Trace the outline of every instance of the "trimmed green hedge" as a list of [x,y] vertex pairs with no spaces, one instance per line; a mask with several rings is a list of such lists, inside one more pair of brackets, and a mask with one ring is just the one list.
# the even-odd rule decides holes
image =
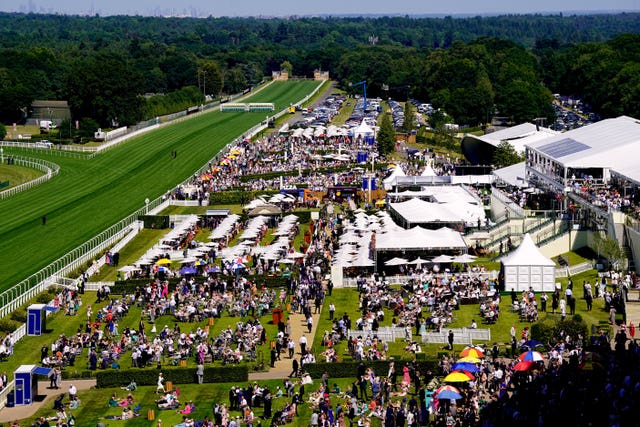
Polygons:
[[[357,373],[357,368],[360,362],[350,361],[348,362],[320,363],[304,364],[303,371],[309,373],[312,378],[321,378],[324,371],[327,371],[331,378],[341,378],[356,377]],[[365,367],[373,369],[377,375],[381,375],[386,376],[389,369],[389,360],[363,361]],[[438,361],[435,359],[430,359],[426,360],[417,360],[415,363],[416,369],[422,373],[430,370],[434,373],[438,371]],[[396,359],[396,371],[398,375],[402,375],[402,367],[411,361]]]
[[[96,373],[97,384],[98,388],[120,387],[125,386],[134,380],[138,386],[149,385],[157,385],[158,373],[162,371],[165,381],[169,381],[175,384],[192,384],[197,382],[196,371],[195,367],[190,368],[172,367],[165,367],[160,371],[153,369],[138,369],[100,371]],[[223,367],[205,367],[204,372],[204,383],[243,382],[248,382],[248,366],[225,366]]]
[[239,189],[235,190],[216,192],[211,192],[209,200],[209,205],[218,205],[241,204],[246,204],[260,195],[271,195],[280,193],[274,190],[256,191],[247,191]]

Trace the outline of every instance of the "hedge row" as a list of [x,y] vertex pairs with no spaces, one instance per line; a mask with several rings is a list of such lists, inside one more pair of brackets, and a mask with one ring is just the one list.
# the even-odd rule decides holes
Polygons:
[[[192,384],[197,382],[196,367],[165,367],[160,371],[156,369],[138,369],[118,370],[100,371],[96,374],[97,386],[99,388],[121,387],[125,386],[134,380],[138,386],[156,385],[159,372],[162,372],[165,381],[169,381],[175,384]],[[205,367],[204,372],[204,383],[248,382],[248,366],[225,366],[223,367]]]
[[[304,364],[303,371],[309,373],[312,378],[321,378],[323,374],[326,370],[331,378],[341,378],[356,377],[359,362],[348,362],[320,363],[314,363]],[[363,361],[365,367],[372,368],[377,375],[382,375],[386,376],[389,369],[390,360],[379,360],[377,361]],[[438,361],[435,359],[430,359],[426,360],[416,360],[415,365],[417,370],[423,373],[430,370],[434,373],[438,371]],[[395,359],[395,363],[397,375],[402,375],[402,367],[411,361]]]
[[232,190],[230,191],[213,192],[210,194],[209,203],[211,205],[218,205],[241,204],[246,204],[260,195],[269,195],[278,194],[278,191],[271,190],[259,191]]

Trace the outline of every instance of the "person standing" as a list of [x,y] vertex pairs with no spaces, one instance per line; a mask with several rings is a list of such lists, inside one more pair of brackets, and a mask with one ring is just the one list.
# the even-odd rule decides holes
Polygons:
[[204,365],[201,363],[200,362],[197,366],[196,374],[196,376],[197,374],[198,384],[203,384],[204,372]]
[[309,314],[307,318],[307,323],[308,333],[310,333],[312,332],[313,322],[313,317]]
[[157,394],[160,390],[163,394],[167,391],[165,391],[163,374],[159,372],[159,376],[157,382],[157,387],[156,392]]
[[287,344],[288,352],[290,360],[291,358],[292,360],[294,355],[295,349],[295,343],[293,339],[291,338],[289,338]]
[[306,352],[307,339],[305,335],[302,335],[299,340],[299,343],[301,351],[301,355],[303,356],[307,353]]
[[329,319],[332,320],[334,319],[335,307],[334,303],[332,301],[329,306]]
[[289,375],[290,378],[295,377],[297,376],[299,368],[299,364],[297,360],[298,359],[293,359],[292,362],[292,371]]
[[543,293],[540,298],[541,302],[541,310],[542,312],[546,312],[548,296],[545,291]]
[[454,334],[452,330],[449,330],[448,337],[449,350],[453,350],[454,336]]

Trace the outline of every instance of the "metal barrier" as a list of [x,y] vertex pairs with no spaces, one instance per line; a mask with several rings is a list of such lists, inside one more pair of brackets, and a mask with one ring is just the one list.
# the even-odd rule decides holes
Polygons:
[[[6,156],[11,158],[14,164],[27,167],[45,172],[45,174],[37,178],[6,190],[0,191],[0,200],[3,200],[23,191],[30,189],[47,181],[58,174],[60,169],[59,165],[42,159],[24,157],[20,156]],[[0,163],[4,162],[4,159],[0,159]]]

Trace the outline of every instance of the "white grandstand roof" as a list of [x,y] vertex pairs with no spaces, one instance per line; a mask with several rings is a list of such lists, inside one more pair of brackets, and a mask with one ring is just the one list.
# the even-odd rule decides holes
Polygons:
[[494,150],[502,141],[506,141],[510,143],[518,153],[523,153],[526,145],[546,140],[558,134],[559,133],[551,129],[537,126],[531,123],[524,123],[518,125],[482,135],[465,134],[461,142],[461,148],[464,155],[471,163],[478,164],[486,164],[491,163]]
[[507,128],[480,136],[470,135],[469,136],[487,143],[494,146],[498,146],[503,141],[507,141],[519,152],[524,152],[525,144],[531,144],[540,141],[546,140],[551,136],[557,135],[559,133],[549,128],[539,127],[531,123],[524,123],[522,124]]
[[527,144],[527,147],[548,157],[567,167],[578,168],[607,168],[615,170],[628,168],[631,172],[638,173],[636,166],[638,155],[640,155],[640,121],[627,116],[621,116],[616,118],[608,119],[583,127],[574,129],[545,140]]

